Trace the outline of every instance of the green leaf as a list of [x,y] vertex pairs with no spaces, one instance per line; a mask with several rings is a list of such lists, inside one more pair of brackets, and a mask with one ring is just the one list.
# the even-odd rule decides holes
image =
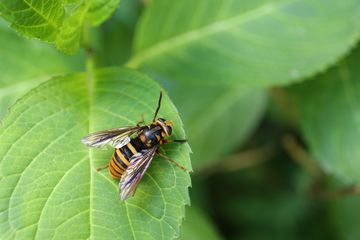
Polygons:
[[351,55],[337,66],[324,74],[320,75],[313,80],[291,87],[290,92],[293,97],[299,113],[299,120],[303,136],[309,146],[314,157],[320,164],[325,171],[336,176],[345,181],[351,182],[356,181],[360,181],[360,175],[358,169],[360,169],[360,72],[358,64],[360,59],[360,48],[358,47]]
[[95,26],[100,24],[110,17],[113,12],[119,6],[120,0],[91,0],[90,7],[89,7],[86,20],[88,20]]
[[119,8],[115,11],[113,15],[100,29],[100,37],[99,46],[95,46],[96,51],[95,51],[97,66],[120,66],[124,64],[131,57],[133,41],[134,29],[138,18],[140,13],[140,9],[141,5],[137,0],[122,0]]
[[121,0],[113,0],[109,1],[99,0],[70,0],[64,1],[60,0],[44,1],[12,0],[3,0],[0,4],[0,15],[10,22],[12,27],[24,35],[30,37],[34,37],[54,44],[60,50],[67,53],[73,53],[78,49],[84,23],[88,22],[93,25],[97,25],[107,19],[116,8]]
[[[0,213],[0,239],[7,239],[120,239],[171,239],[179,234],[179,227],[184,214],[184,205],[189,203],[188,190],[190,183],[189,174],[160,158],[155,158],[140,184],[134,197],[125,202],[120,201],[118,195],[118,181],[112,180],[106,171],[96,172],[96,168],[108,163],[113,152],[112,148],[106,151],[88,148],[80,143],[80,138],[94,131],[135,124],[144,112],[146,122],[151,121],[157,104],[160,86],[148,77],[128,69],[109,68],[96,71],[65,76],[51,80],[33,90],[15,104],[10,113],[4,120],[0,132]],[[165,94],[159,116],[174,121],[174,138],[185,138],[181,121],[174,106]],[[187,144],[167,144],[162,150],[172,159],[190,168],[189,155],[189,148]]]
[[167,78],[194,84],[235,84],[263,86],[289,83],[309,76],[324,69],[345,53],[359,38],[360,20],[360,2],[356,0],[340,1],[319,0],[265,1],[200,0],[196,1],[187,0],[179,1],[155,0],[150,2],[138,26],[135,44],[135,55],[127,65],[134,67],[139,67],[147,71],[155,71]]
[[204,213],[199,209],[193,206],[187,208],[185,220],[181,228],[181,232],[180,239],[187,240],[193,239],[200,240],[217,240],[222,239],[216,229],[214,225]]
[[164,85],[169,91],[171,96],[178,107],[182,117],[191,147],[193,152],[192,156],[194,169],[196,170],[204,168],[222,159],[222,156],[229,153],[244,142],[254,130],[261,119],[266,108],[267,96],[264,89],[249,89],[241,87],[216,87],[218,88],[192,86],[189,92],[189,85],[169,82],[168,85]]
[[69,57],[56,51],[53,47],[42,43],[37,40],[27,40],[20,37],[3,23],[5,22],[1,20],[0,23],[0,45],[5,47],[0,48],[0,70],[1,74],[0,83],[0,118],[2,118],[10,105],[18,98],[30,89],[53,76],[56,75],[84,69],[83,63],[84,61],[81,53],[74,57]]

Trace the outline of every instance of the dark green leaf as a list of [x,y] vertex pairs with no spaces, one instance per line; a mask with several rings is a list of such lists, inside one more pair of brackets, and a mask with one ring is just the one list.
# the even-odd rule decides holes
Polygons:
[[222,239],[219,234],[216,230],[215,227],[204,213],[199,209],[194,206],[192,206],[186,209],[186,217],[184,222],[181,228],[181,232],[180,239],[185,240],[195,239],[198,240],[217,240]]
[[130,57],[132,52],[133,38],[135,25],[138,17],[140,13],[140,9],[141,5],[137,0],[122,0],[120,6],[110,19],[106,23],[101,26],[99,33],[99,46],[97,47],[95,52],[98,66],[119,66],[125,63]]
[[240,87],[216,87],[218,88],[192,86],[184,85],[173,83],[168,83],[167,87],[173,100],[179,108],[193,153],[192,157],[195,170],[206,167],[221,159],[223,155],[228,153],[241,145],[247,139],[259,122],[265,110],[266,102],[266,94],[264,89],[248,89]]
[[338,177],[343,180],[350,182],[360,181],[360,174],[358,170],[360,167],[360,73],[359,65],[360,55],[360,48],[357,48],[348,58],[343,61],[336,67],[324,74],[320,75],[313,80],[295,86],[290,89],[290,93],[292,94],[299,112],[299,120],[303,135],[314,157],[325,171]]
[[359,39],[360,20],[360,2],[356,0],[339,1],[335,0],[294,0],[264,1],[201,0],[195,1],[187,0],[179,1],[155,0],[149,2],[145,13],[137,29],[135,45],[135,55],[128,65],[134,67],[140,67],[148,71],[155,71],[169,79],[190,83],[207,84],[235,84],[263,86],[287,83],[302,79],[324,69],[345,53]]
[[330,218],[334,227],[338,234],[337,237],[339,239],[353,240],[357,240],[360,235],[360,230],[358,226],[357,221],[360,216],[360,196],[349,196],[347,197],[340,198],[330,202]]

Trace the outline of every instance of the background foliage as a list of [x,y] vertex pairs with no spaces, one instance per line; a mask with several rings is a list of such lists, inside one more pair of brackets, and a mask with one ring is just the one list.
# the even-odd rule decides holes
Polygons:
[[[359,70],[360,4],[358,0],[336,1],[289,0],[253,1],[218,0],[178,1],[99,0],[43,1],[8,0],[0,2],[0,44],[4,46],[0,50],[0,113],[3,122],[0,131],[0,192],[0,239],[48,238],[113,239],[167,239],[179,237],[183,239],[305,239],[358,239],[360,233],[356,224],[360,215],[359,182],[360,154],[360,75]],[[191,206],[187,207],[183,224],[185,205],[190,203],[187,189],[190,184],[189,175],[158,159],[154,160],[135,197],[126,203],[118,202],[116,181],[112,181],[106,172],[96,173],[94,169],[108,160],[112,150],[102,151],[90,150],[80,144],[79,139],[88,132],[136,123],[143,112],[148,123],[156,105],[160,85],[168,92],[160,114],[175,121],[175,137],[187,137],[193,153],[191,157],[194,170],[190,192]],[[168,155],[190,168],[188,146],[165,146]]]

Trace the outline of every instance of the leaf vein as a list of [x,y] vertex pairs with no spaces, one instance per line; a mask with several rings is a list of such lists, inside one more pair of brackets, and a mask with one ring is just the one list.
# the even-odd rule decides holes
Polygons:
[[[88,156],[83,157],[80,161],[76,163],[69,169],[65,172],[65,173],[59,180],[53,188],[43,206],[40,212],[40,214],[37,222],[39,223],[44,212],[44,209],[46,209],[46,207],[54,192],[56,192],[57,187],[58,187],[65,178],[70,172],[84,161],[86,160]],[[39,228],[39,224],[38,224],[34,234],[34,239],[36,239],[38,232]]]

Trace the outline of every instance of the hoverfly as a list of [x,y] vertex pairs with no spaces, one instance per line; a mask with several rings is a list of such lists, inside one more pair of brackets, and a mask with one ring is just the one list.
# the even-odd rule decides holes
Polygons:
[[172,135],[172,122],[161,118],[156,118],[161,106],[162,94],[162,90],[159,97],[158,104],[151,124],[145,125],[143,117],[141,121],[134,126],[130,126],[102,131],[93,133],[81,139],[81,142],[87,146],[96,148],[104,146],[108,144],[115,148],[114,153],[108,165],[97,169],[99,171],[105,168],[109,167],[109,173],[112,178],[119,180],[120,197],[122,201],[133,196],[139,183],[149,166],[154,156],[157,155],[173,163],[178,167],[187,172],[187,169],[160,152],[159,146],[171,142],[184,143],[188,140],[176,140],[164,139]]

